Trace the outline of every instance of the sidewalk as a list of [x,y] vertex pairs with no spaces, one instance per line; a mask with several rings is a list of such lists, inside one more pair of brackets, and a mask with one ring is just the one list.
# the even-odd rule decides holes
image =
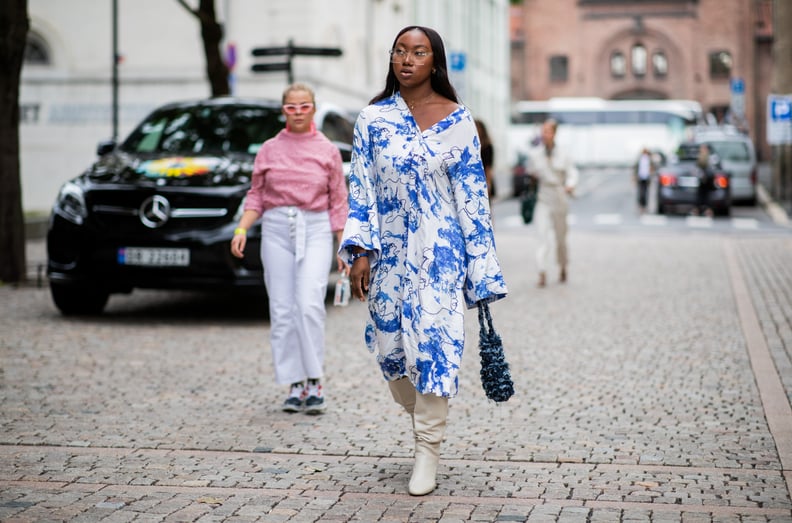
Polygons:
[[269,325],[239,303],[177,295],[162,304],[160,294],[142,292],[113,301],[101,319],[68,320],[57,315],[45,288],[0,289],[0,359],[3,363],[0,423],[0,520],[9,521],[478,521],[792,522],[792,410],[792,251],[789,237],[652,236],[572,233],[570,283],[534,289],[533,233],[521,229],[498,231],[497,242],[511,296],[492,307],[495,324],[504,341],[518,393],[506,405],[488,403],[479,383],[475,315],[469,314],[467,351],[460,379],[461,394],[453,400],[435,493],[418,499],[405,494],[413,458],[409,421],[392,401],[372,357],[362,346],[365,306],[328,307],[328,353],[326,387],[332,407],[321,417],[290,415],[278,411],[284,388],[273,384],[266,340]]
[[771,166],[767,163],[760,163],[758,171],[757,196],[757,201],[770,216],[776,224],[787,226],[791,223],[787,212],[771,197],[767,188],[771,182]]

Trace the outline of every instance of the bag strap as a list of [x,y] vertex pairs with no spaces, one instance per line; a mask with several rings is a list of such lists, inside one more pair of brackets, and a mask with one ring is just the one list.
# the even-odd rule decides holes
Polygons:
[[488,334],[494,332],[494,328],[489,307],[487,302],[482,300],[477,302],[478,308],[479,324],[482,331]]

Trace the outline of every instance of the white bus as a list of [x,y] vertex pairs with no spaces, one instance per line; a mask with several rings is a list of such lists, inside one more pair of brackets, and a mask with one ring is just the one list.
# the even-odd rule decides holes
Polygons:
[[634,164],[643,146],[670,156],[681,142],[691,137],[692,128],[705,122],[699,102],[687,100],[607,100],[599,98],[553,98],[545,101],[522,101],[515,104],[512,116],[509,141],[511,165],[517,164],[520,153],[524,154],[531,142],[539,136],[541,123],[548,118],[555,118],[559,123],[557,142],[572,154],[577,164],[581,166],[625,166]]

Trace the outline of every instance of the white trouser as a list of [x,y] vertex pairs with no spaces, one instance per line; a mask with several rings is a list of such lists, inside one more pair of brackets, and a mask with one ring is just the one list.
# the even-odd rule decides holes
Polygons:
[[278,207],[265,212],[262,217],[261,257],[264,269],[264,279],[268,294],[271,329],[271,345],[276,382],[280,384],[290,384],[310,378],[322,378],[325,346],[325,302],[332,259],[333,240],[328,213],[304,211],[294,207]]
[[566,206],[560,206],[552,207],[542,202],[538,202],[535,209],[534,220],[538,236],[538,246],[536,254],[536,261],[539,272],[547,272],[554,257],[561,268],[566,268],[568,262],[567,239],[567,223]]

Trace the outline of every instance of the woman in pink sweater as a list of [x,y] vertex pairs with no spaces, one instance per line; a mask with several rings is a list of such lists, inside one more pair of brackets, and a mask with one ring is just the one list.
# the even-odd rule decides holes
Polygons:
[[[262,145],[255,159],[251,188],[247,194],[244,211],[231,243],[232,254],[241,258],[245,248],[247,230],[261,217],[262,236],[261,251],[265,283],[268,292],[271,327],[271,344],[276,382],[291,387],[283,406],[283,411],[319,414],[325,410],[325,401],[320,381],[323,376],[325,329],[325,300],[333,253],[333,233],[340,242],[349,207],[340,151],[314,126],[315,102],[314,93],[307,85],[291,84],[283,93],[282,108],[287,127]],[[337,257],[339,270],[349,271],[343,260]]]

